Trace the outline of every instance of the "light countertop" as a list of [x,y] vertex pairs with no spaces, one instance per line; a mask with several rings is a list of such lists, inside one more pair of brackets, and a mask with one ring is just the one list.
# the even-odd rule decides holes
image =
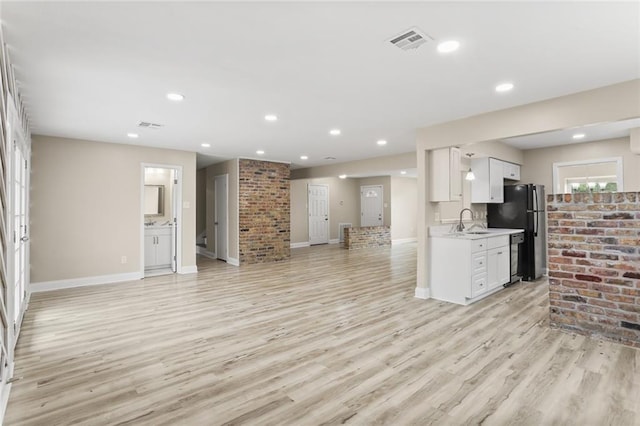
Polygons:
[[498,236],[515,234],[523,232],[525,231],[521,229],[489,228],[486,229],[476,228],[470,231],[456,232],[451,233],[447,232],[441,233],[431,233],[430,238],[442,238],[465,239],[473,240]]

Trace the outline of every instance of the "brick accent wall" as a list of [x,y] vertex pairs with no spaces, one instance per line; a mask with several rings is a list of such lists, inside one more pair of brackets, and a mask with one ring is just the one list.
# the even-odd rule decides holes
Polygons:
[[355,227],[345,228],[344,233],[344,247],[350,250],[372,247],[387,246],[391,245],[390,226],[375,226],[373,227]]
[[548,249],[550,316],[552,326],[640,348],[640,193],[629,192],[625,193],[569,194],[548,196]]
[[265,263],[290,258],[290,166],[287,164],[255,160],[239,159],[239,263]]

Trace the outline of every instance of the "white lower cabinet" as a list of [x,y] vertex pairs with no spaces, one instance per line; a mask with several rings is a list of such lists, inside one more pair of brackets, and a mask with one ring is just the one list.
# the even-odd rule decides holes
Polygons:
[[501,235],[492,237],[476,239],[437,237],[431,239],[431,296],[436,299],[464,305],[474,302],[502,288],[502,285],[508,282],[510,278],[510,266],[509,235]]
[[487,264],[488,262],[487,286],[488,290],[491,290],[501,286],[510,280],[510,255],[507,247],[492,249],[487,252]]
[[145,269],[172,267],[172,232],[173,228],[169,227],[165,227],[163,228],[151,228],[145,229],[145,244],[144,251]]

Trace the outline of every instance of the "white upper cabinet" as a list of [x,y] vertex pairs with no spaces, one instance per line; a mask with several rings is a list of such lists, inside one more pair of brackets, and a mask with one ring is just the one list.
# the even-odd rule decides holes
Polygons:
[[475,176],[475,180],[471,181],[471,203],[502,203],[504,198],[503,183],[503,177],[504,173],[503,166],[504,162],[497,159],[485,157],[486,158],[477,158],[471,160],[471,168]]
[[503,178],[509,180],[520,180],[520,165],[514,163],[506,162],[503,161]]
[[460,149],[453,147],[431,150],[429,165],[429,175],[430,201],[435,202],[461,200],[462,196],[461,155]]

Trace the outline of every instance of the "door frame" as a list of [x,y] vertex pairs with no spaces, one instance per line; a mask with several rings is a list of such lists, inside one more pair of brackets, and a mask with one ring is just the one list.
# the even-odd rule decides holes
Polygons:
[[[31,152],[28,138],[20,124],[20,119],[14,105],[13,99],[8,95],[6,116],[5,175],[7,177],[5,183],[7,203],[5,213],[7,260],[5,273],[7,282],[6,297],[4,301],[7,324],[6,342],[7,370],[8,377],[13,377],[15,347],[19,337],[22,321],[28,305],[30,296],[30,253],[29,226],[30,208],[29,204],[30,186]],[[24,271],[23,296],[19,312],[15,313],[15,243],[14,238],[22,238],[19,231],[14,228],[15,197],[14,172],[14,155],[15,151],[14,141],[20,146],[25,164],[25,212],[27,228],[25,234],[27,240],[23,242],[24,246]]]
[[[214,176],[214,200],[215,204],[214,211],[214,222],[215,244],[215,249],[216,257],[227,262],[229,258],[229,177],[228,173],[226,174]],[[224,239],[226,242],[226,257],[220,257],[220,253],[218,247],[218,224],[217,226],[218,218],[218,181],[221,177],[224,181],[226,190],[224,195],[226,207],[226,226],[224,230]]]
[[178,182],[175,186],[173,205],[171,209],[175,209],[176,220],[175,225],[175,257],[176,273],[182,274],[182,238],[183,232],[182,209],[182,184],[183,168],[179,165],[152,163],[148,163],[142,162],[140,169],[140,184],[139,188],[140,192],[140,232],[139,236],[140,252],[140,265],[139,269],[141,278],[145,278],[145,266],[144,257],[145,243],[144,239],[145,235],[144,199],[145,171],[145,167],[156,168],[173,169],[175,174],[174,177]]
[[[360,227],[369,226],[384,226],[384,185],[381,184],[375,185],[360,185],[360,210],[361,214],[360,219]],[[362,200],[364,196],[364,192],[365,188],[380,188],[380,213],[381,223],[377,225],[363,225],[363,220],[364,216],[363,205]]]
[[[327,184],[323,184],[307,183],[307,213],[308,219],[307,223],[308,227],[308,237],[309,245],[329,244],[331,240],[330,235],[330,226],[331,222],[330,213],[330,186]],[[309,197],[310,197],[310,186],[321,186],[326,188],[327,212],[327,241],[319,243],[311,243],[311,217]]]

